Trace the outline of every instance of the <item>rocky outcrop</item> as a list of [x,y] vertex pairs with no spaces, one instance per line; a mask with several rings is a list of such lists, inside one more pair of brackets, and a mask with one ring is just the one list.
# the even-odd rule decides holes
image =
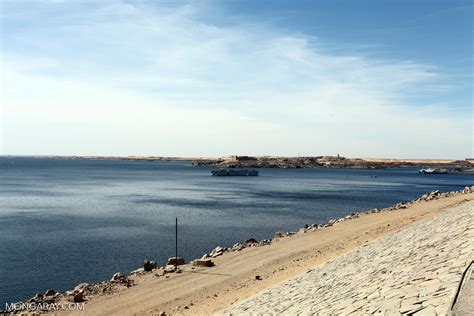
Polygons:
[[[85,160],[119,160],[142,161],[190,161],[197,166],[213,166],[226,168],[231,167],[262,168],[308,168],[312,167],[345,168],[367,168],[371,169],[403,167],[417,167],[421,168],[430,167],[459,168],[473,168],[474,164],[474,160],[470,159],[460,160],[413,160],[391,159],[370,159],[348,158],[338,156],[316,156],[300,157],[240,156],[234,156],[214,158],[201,158],[197,157],[193,158],[177,157],[145,156],[129,156],[125,157],[117,156],[55,156],[54,158],[60,159]],[[47,157],[52,158],[49,156],[33,156],[37,158]]]
[[412,160],[367,160],[355,158],[349,158],[338,156],[293,157],[273,157],[263,156],[259,157],[241,156],[232,156],[228,157],[211,159],[197,159],[192,162],[194,166],[210,166],[218,168],[355,168],[378,169],[389,168],[412,167],[417,167],[421,168],[432,167],[457,168],[472,168],[473,164],[467,160],[449,161],[436,161],[422,160],[418,161]]

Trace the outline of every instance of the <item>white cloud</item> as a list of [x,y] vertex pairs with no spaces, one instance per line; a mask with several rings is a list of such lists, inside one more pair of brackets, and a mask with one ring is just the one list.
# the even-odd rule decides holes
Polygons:
[[407,95],[427,96],[449,88],[436,67],[411,61],[377,60],[359,55],[337,55],[325,50],[324,44],[314,37],[282,31],[266,24],[241,24],[223,27],[206,22],[206,10],[190,4],[172,8],[114,2],[83,5],[75,3],[42,5],[38,8],[8,7],[3,11],[7,31],[3,45],[2,91],[4,95],[3,154],[79,154],[208,155],[251,154],[314,155],[339,153],[352,156],[457,157],[469,156],[472,145],[471,118],[452,114],[449,109],[415,103]]

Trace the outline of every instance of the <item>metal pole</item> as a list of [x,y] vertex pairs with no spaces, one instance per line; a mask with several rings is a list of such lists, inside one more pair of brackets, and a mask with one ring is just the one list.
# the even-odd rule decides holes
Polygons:
[[177,271],[177,267],[178,253],[178,219],[176,216],[175,223],[175,271]]

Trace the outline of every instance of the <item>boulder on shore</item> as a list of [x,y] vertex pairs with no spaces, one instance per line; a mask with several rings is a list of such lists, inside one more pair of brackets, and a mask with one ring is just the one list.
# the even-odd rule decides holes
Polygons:
[[34,296],[28,301],[34,303],[38,303],[42,301],[43,299],[43,295],[38,293],[36,293],[35,296]]
[[48,304],[54,303],[55,301],[55,296],[53,295],[45,295],[43,299],[43,303],[44,302]]
[[48,289],[45,293],[44,296],[53,296],[55,293],[56,292],[52,289]]
[[[231,251],[240,251],[246,247],[245,245],[240,243],[237,243],[233,245],[231,249]],[[250,244],[248,245],[252,245],[254,244]]]
[[115,273],[112,277],[110,281],[113,282],[121,282],[125,281],[126,278],[125,275],[119,272]]
[[144,268],[141,268],[134,270],[130,272],[130,275],[139,275],[144,273],[145,272]]
[[80,291],[74,291],[73,298],[74,302],[80,302],[84,301],[84,291],[82,290],[78,290]]
[[167,265],[183,265],[185,264],[185,260],[183,258],[179,257],[172,257],[168,259]]
[[179,270],[179,268],[177,269],[176,270],[174,265],[167,265],[164,267],[164,271],[162,271],[166,274],[169,273],[178,272]]
[[194,260],[193,265],[195,266],[210,267],[214,266],[214,262],[210,259],[196,259],[198,260]]
[[144,268],[143,266],[144,271],[153,271],[151,270],[156,269],[156,265],[157,266],[155,261],[145,260],[144,261]]
[[223,254],[225,250],[225,249],[219,246],[217,247],[211,252],[209,256],[213,258],[217,257]]
[[252,238],[248,239],[244,242],[247,244],[251,244],[258,243],[258,241],[256,239]]
[[74,289],[75,292],[77,289],[77,291],[86,289],[89,285],[88,283],[81,283],[77,285]]

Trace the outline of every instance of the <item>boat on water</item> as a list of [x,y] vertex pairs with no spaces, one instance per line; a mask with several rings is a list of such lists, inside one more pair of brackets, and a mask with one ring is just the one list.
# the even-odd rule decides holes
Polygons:
[[428,174],[474,174],[474,168],[427,168],[425,169],[421,169],[420,168],[419,173]]
[[435,173],[436,169],[432,168],[421,168],[423,169],[419,169],[418,173],[419,171],[419,173],[428,174]]
[[239,169],[220,169],[218,170],[213,170],[211,173],[212,176],[257,176],[259,175],[259,171],[255,170]]

